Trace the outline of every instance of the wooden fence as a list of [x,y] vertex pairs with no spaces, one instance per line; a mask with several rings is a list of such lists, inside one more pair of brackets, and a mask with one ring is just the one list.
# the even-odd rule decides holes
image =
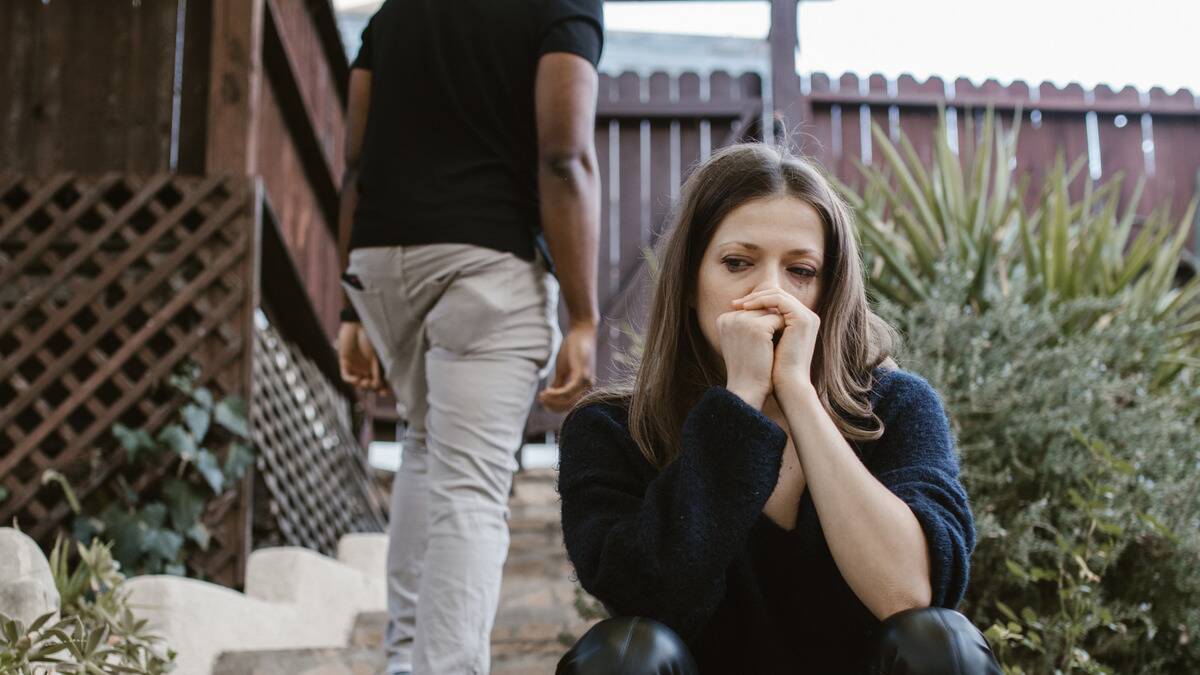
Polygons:
[[[893,140],[906,133],[922,160],[930,161],[939,105],[945,107],[952,130],[949,144],[968,157],[974,152],[982,114],[991,105],[1006,126],[1011,126],[1018,105],[1023,114],[1016,171],[1030,174],[1036,187],[1060,151],[1068,161],[1087,156],[1089,165],[1071,187],[1077,196],[1087,181],[1104,181],[1123,173],[1123,207],[1139,177],[1146,181],[1140,212],[1168,202],[1178,217],[1193,194],[1200,165],[1200,101],[1184,90],[1170,96],[1158,88],[1142,95],[1129,88],[1116,93],[1103,86],[1089,92],[1075,86],[1058,89],[1048,84],[1032,89],[1020,82],[1006,88],[991,80],[978,88],[965,80],[946,83],[936,77],[921,83],[907,76],[891,82],[877,75],[861,80],[851,74],[835,79],[819,73],[799,80],[801,118],[785,124],[797,151],[815,158],[849,185],[860,183],[856,162],[881,166],[884,160],[873,146],[870,123],[879,124]],[[657,241],[683,181],[696,163],[727,142],[761,138],[762,88],[758,75],[716,72],[704,79],[693,73],[601,76],[596,133],[602,204],[598,289],[602,320],[598,356],[599,382],[609,381],[621,365],[614,355],[630,346],[626,329],[642,330],[649,289],[641,250]],[[530,433],[553,430],[560,417],[538,410],[531,419]]]
[[1071,187],[1078,196],[1087,181],[1105,181],[1122,174],[1122,206],[1127,203],[1139,178],[1146,180],[1139,211],[1170,203],[1173,214],[1180,218],[1193,195],[1200,164],[1200,98],[1185,89],[1169,95],[1159,87],[1143,93],[1129,87],[1115,92],[1103,85],[1087,91],[1075,84],[1060,89],[1046,82],[1034,88],[1021,81],[1005,87],[992,79],[978,86],[965,79],[946,81],[936,77],[920,82],[906,75],[891,81],[879,75],[861,78],[849,73],[836,78],[820,73],[801,78],[800,90],[805,102],[806,119],[794,126],[801,151],[816,157],[843,179],[855,185],[859,177],[855,162],[882,165],[882,157],[875,151],[870,124],[880,125],[894,141],[903,131],[927,165],[931,158],[939,104],[947,110],[950,146],[970,156],[975,147],[983,113],[991,105],[1009,128],[1019,107],[1022,117],[1015,172],[1030,175],[1036,188],[1060,151],[1069,163],[1084,156],[1089,164]]
[[[305,331],[318,324],[300,283],[276,229],[256,183],[244,177],[183,177],[165,173],[144,177],[111,173],[92,176],[61,174],[39,180],[16,174],[0,174],[0,441],[0,483],[9,495],[0,505],[0,522],[13,522],[45,545],[73,515],[59,486],[41,480],[48,469],[64,474],[84,502],[101,491],[116,495],[124,482],[138,494],[151,489],[175,467],[167,460],[151,472],[132,472],[110,431],[115,422],[154,433],[176,416],[185,396],[161,384],[186,360],[201,366],[197,383],[220,395],[235,393],[249,400],[251,432],[260,452],[257,469],[266,483],[272,519],[259,528],[281,532],[280,540],[330,552],[342,532],[381,528],[380,505],[373,502],[366,482],[365,454],[354,440],[349,391],[340,382],[329,343]],[[210,504],[203,520],[214,535],[208,550],[186,561],[193,572],[232,586],[240,583],[251,544],[253,471],[236,489]],[[338,511],[313,509],[307,501],[288,498],[298,490]],[[254,315],[260,305],[280,319],[276,328]],[[308,476],[303,482],[283,487],[297,471]],[[270,270],[270,286],[259,288],[262,269]],[[293,526],[299,520],[312,524],[307,530]],[[303,402],[320,401],[319,411]]]

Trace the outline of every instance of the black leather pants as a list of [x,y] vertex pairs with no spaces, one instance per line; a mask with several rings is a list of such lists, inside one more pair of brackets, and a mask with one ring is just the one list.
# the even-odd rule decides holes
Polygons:
[[[983,635],[959,612],[942,608],[920,608],[897,613],[883,622],[873,642],[869,672],[873,675],[999,675],[1001,671]],[[637,617],[618,617],[605,620],[592,627],[561,659],[556,670],[557,675],[698,675],[699,670],[681,638],[664,625],[654,620]]]

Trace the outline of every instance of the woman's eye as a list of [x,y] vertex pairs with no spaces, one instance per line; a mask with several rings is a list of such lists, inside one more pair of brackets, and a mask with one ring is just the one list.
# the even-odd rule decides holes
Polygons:
[[816,271],[808,268],[792,268],[790,271],[794,274],[805,277],[813,278],[817,275]]
[[743,265],[749,264],[743,260],[731,258],[726,258],[721,261],[723,265],[732,270],[741,269]]

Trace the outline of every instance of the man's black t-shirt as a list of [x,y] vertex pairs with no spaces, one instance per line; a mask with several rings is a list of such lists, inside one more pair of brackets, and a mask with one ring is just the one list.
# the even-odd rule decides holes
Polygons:
[[534,96],[535,73],[539,56],[551,52],[571,52],[597,64],[602,48],[602,0],[387,0],[364,29],[362,46],[351,67],[372,70],[371,98],[362,149],[358,200],[349,248],[437,243],[469,243],[509,252],[533,261],[535,246],[549,259],[541,233],[537,183],[537,145]]

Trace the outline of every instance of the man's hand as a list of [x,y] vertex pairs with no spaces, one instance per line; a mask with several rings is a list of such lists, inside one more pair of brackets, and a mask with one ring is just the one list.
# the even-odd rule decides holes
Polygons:
[[538,399],[541,404],[552,411],[561,412],[568,410],[594,384],[596,335],[596,324],[578,324],[570,328],[563,341],[556,360],[555,375],[552,384],[538,394]]
[[381,369],[376,353],[360,323],[354,322],[343,322],[340,326],[337,341],[337,347],[341,376],[344,381],[358,388],[385,395],[389,390],[382,376]]

